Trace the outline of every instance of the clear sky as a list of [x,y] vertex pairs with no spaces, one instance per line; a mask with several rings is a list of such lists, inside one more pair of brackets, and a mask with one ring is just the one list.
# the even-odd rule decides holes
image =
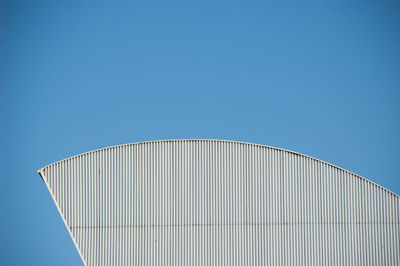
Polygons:
[[294,4],[289,1],[204,1],[133,1],[128,2],[70,1],[4,1],[0,2],[0,126],[1,130],[0,223],[0,265],[80,265],[81,261],[51,197],[36,170],[46,165],[67,157],[106,146],[149,140],[183,138],[209,138],[239,140],[289,149],[324,160],[364,176],[400,195],[399,157],[400,139],[400,5],[398,1],[308,1]]

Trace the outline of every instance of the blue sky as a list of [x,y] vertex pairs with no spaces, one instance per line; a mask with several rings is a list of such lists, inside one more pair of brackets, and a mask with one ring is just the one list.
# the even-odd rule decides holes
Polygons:
[[219,1],[133,1],[129,2],[49,1],[0,1],[0,118],[1,126],[0,261],[0,265],[80,265],[81,261],[51,198],[36,170],[52,162],[87,151],[111,145],[157,139],[192,138],[209,138],[239,140],[289,149],[324,160],[364,176],[400,195],[399,161],[400,135],[400,3],[392,1],[309,1],[294,4],[289,1]]

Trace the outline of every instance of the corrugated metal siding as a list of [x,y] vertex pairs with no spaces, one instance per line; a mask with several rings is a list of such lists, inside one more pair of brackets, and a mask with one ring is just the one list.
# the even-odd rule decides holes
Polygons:
[[327,163],[296,153],[266,146],[229,141],[207,140],[173,140],[137,143],[112,147],[76,156],[48,166],[39,170],[50,191],[78,249],[86,265],[400,265],[399,251],[400,247],[400,200],[397,195],[361,177]]

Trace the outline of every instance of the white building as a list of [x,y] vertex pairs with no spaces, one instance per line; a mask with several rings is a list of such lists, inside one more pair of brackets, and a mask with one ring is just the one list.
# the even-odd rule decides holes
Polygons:
[[102,149],[75,156],[39,169],[85,265],[400,265],[400,199],[398,195],[362,177],[328,163],[294,152],[260,145],[230,141],[210,140],[168,140],[121,145]]

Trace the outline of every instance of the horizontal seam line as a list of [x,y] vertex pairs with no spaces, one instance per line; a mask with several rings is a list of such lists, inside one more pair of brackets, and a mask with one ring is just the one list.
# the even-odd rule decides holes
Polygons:
[[320,222],[322,223],[260,223],[238,224],[185,224],[169,225],[171,224],[159,225],[155,224],[151,225],[141,225],[109,226],[71,226],[70,229],[97,229],[120,228],[144,228],[165,227],[209,227],[216,226],[214,227],[227,226],[257,226],[280,225],[291,226],[298,225],[395,225],[400,224],[399,222],[363,222],[333,223],[335,222],[330,223],[326,223]]

